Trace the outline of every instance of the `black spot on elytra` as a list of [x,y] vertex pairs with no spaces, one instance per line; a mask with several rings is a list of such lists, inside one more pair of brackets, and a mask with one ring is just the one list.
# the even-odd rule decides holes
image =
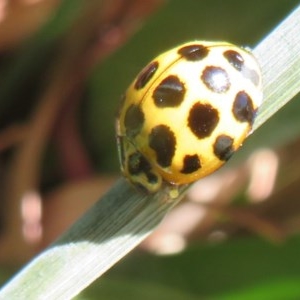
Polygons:
[[223,161],[227,161],[232,155],[234,153],[233,144],[233,139],[230,137],[226,135],[221,135],[219,136],[218,136],[213,146],[214,153],[219,159]]
[[178,77],[173,75],[170,75],[161,82],[154,91],[153,93],[153,97],[155,105],[160,108],[169,107],[175,107],[179,106],[184,99],[185,94],[186,90],[184,84],[180,81]]
[[152,184],[156,184],[158,181],[158,177],[154,174],[151,172],[147,172],[149,173],[145,173],[147,177],[148,182]]
[[207,104],[203,104],[199,102],[196,102],[190,110],[188,118],[188,125],[192,132],[200,139],[207,137],[209,137],[217,125],[219,120],[219,115],[217,109],[213,108],[211,105]]
[[243,67],[244,63],[244,60],[242,56],[236,51],[232,50],[228,50],[223,53],[224,56],[227,60],[236,70],[241,71]]
[[158,164],[163,167],[167,167],[171,165],[172,160],[175,153],[176,141],[174,133],[172,132],[168,126],[164,125],[159,125],[155,127],[154,127],[151,132],[149,136],[149,145],[156,153],[156,159]]
[[156,175],[151,172],[152,168],[151,164],[148,161],[140,152],[133,152],[128,158],[128,171],[131,175],[135,175],[135,176],[139,175],[143,172],[145,174],[149,183],[154,184],[158,182],[158,179]]
[[193,155],[185,155],[184,159],[183,160],[183,167],[181,171],[180,172],[184,174],[189,174],[194,172],[200,169],[201,167],[200,159],[199,158],[197,154]]
[[127,110],[125,114],[124,120],[124,124],[126,129],[126,135],[130,137],[133,137],[137,135],[140,131],[143,125],[145,119],[144,114],[139,105],[132,104]]
[[154,61],[152,62],[144,68],[138,76],[134,86],[134,88],[138,90],[144,87],[149,81],[153,76],[157,70],[159,66],[159,63],[156,61]]
[[183,47],[178,50],[178,54],[180,55],[189,61],[198,61],[204,58],[208,55],[209,51],[209,49],[205,46],[200,44],[193,44],[195,45],[191,45],[185,46]]
[[138,175],[143,172],[147,172],[151,170],[151,165],[145,157],[139,152],[133,152],[128,158],[128,172],[132,175]]
[[253,102],[250,96],[244,91],[240,91],[236,96],[233,105],[232,110],[233,114],[238,121],[243,122],[248,122],[251,126],[253,123],[256,115],[256,111],[253,106]]
[[212,91],[216,93],[223,93],[227,91],[230,87],[230,82],[229,77],[226,71],[220,67],[213,66],[209,66],[204,69],[201,78],[205,85]]

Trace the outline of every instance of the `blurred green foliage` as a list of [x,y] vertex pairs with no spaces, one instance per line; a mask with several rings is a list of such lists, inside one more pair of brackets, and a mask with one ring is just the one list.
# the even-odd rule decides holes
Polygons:
[[[121,299],[117,296],[123,291],[122,299],[143,299],[138,297],[144,290],[144,295],[153,295],[156,291],[160,291],[156,299],[183,299],[181,295],[185,295],[186,299],[261,299],[265,300],[286,299],[300,299],[300,263],[298,259],[300,244],[300,238],[296,237],[282,244],[272,244],[257,238],[244,238],[213,245],[205,245],[197,244],[190,246],[188,250],[178,255],[163,257],[156,257],[146,254],[136,253],[128,257],[116,266],[84,293],[90,299],[96,299],[93,295],[107,299]],[[178,298],[171,298],[178,292]]]

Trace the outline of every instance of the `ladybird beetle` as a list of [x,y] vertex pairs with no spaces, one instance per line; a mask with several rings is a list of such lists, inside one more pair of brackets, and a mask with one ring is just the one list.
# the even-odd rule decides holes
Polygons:
[[259,66],[253,55],[247,50],[226,42],[193,41],[183,44],[160,55],[148,64],[138,75],[131,84],[125,94],[118,115],[116,126],[119,155],[122,172],[134,186],[148,193],[156,192],[166,185],[176,189],[180,186],[191,183],[212,173],[223,165],[241,145],[250,132],[258,109],[262,101],[262,80]]

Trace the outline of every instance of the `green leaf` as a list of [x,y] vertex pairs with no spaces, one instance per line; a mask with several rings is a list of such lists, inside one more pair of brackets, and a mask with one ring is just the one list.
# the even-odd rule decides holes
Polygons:
[[[104,278],[106,281],[126,278],[129,285],[133,286],[137,283],[152,284],[154,289],[162,285],[168,288],[174,287],[183,293],[189,293],[198,299],[270,299],[300,299],[300,261],[296,259],[300,250],[300,236],[296,236],[282,244],[272,244],[256,238],[243,238],[212,245],[194,245],[184,252],[178,255],[163,257],[136,254],[129,257],[111,270]],[[95,283],[100,283],[99,292],[101,296],[101,281]]]

